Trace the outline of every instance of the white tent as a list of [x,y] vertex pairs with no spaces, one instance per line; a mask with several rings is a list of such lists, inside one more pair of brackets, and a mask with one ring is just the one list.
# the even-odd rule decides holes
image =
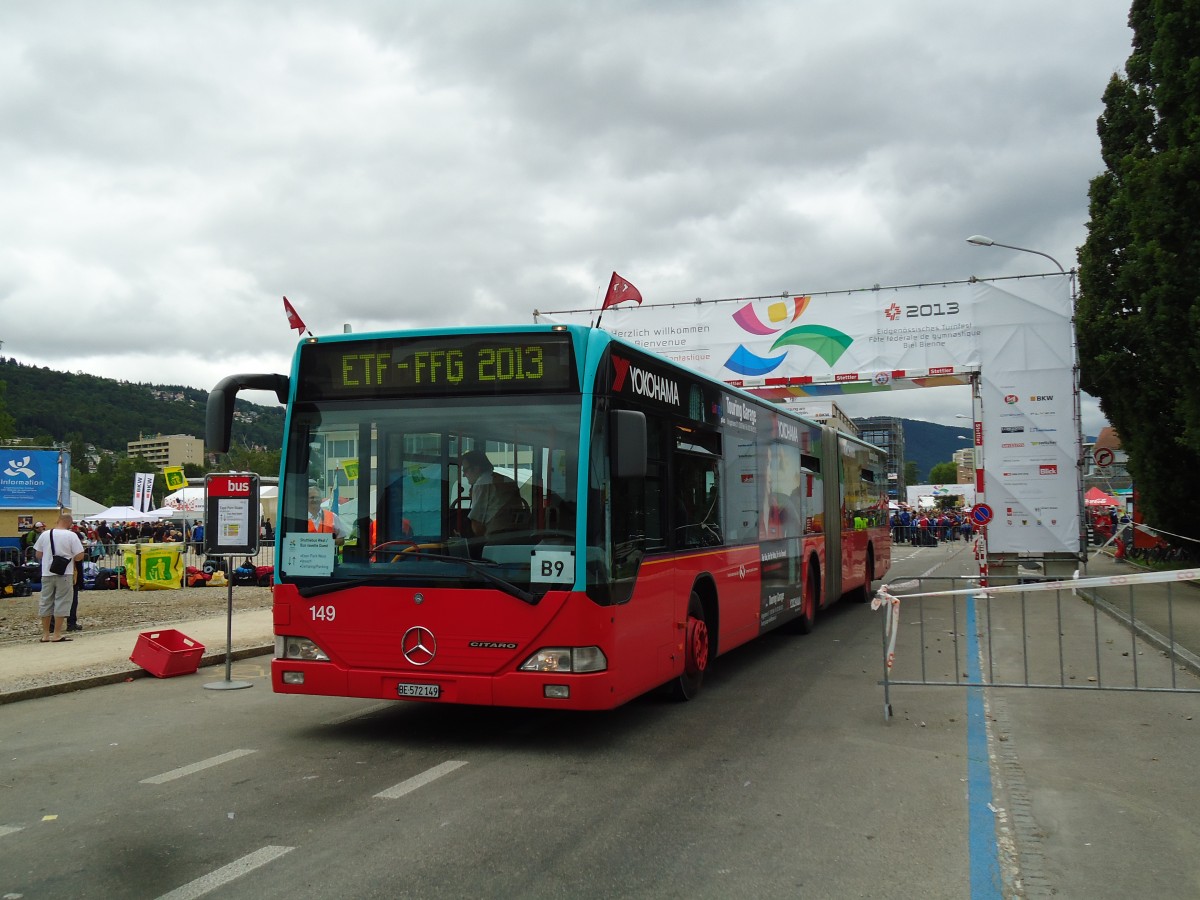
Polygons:
[[153,512],[141,512],[130,506],[114,506],[86,516],[89,520],[129,522],[150,522],[159,521],[160,516]]
[[202,515],[204,510],[205,487],[185,487],[167,495],[163,502],[163,509],[168,507],[178,510]]
[[102,504],[72,490],[70,507],[73,517],[76,519],[90,518],[96,513],[104,509]]

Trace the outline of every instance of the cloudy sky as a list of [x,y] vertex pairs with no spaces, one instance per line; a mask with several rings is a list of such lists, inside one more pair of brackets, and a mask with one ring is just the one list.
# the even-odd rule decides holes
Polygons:
[[[313,332],[532,321],[532,310],[591,306],[614,268],[633,281],[649,302],[809,292],[1052,271],[1042,257],[964,243],[972,233],[1044,251],[1070,269],[1086,231],[1088,182],[1101,169],[1095,127],[1106,82],[1129,56],[1128,0],[1011,0],[1005,3],[661,0],[651,3],[491,0],[487,2],[64,2],[0,3],[0,352],[23,362],[112,377],[210,388],[228,373],[287,370],[297,334],[288,330],[280,296],[287,295]],[[844,404],[852,414],[897,414],[951,423],[970,406],[964,390],[906,391]],[[1093,402],[1085,405],[1085,432],[1095,433],[1101,418]]]

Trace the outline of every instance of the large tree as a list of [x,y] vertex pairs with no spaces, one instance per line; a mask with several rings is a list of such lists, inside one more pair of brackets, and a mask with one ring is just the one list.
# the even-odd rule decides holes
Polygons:
[[1081,291],[1076,312],[1082,388],[1100,398],[1102,409],[1121,437],[1146,522],[1178,534],[1200,536],[1194,505],[1200,483],[1200,0],[1134,0],[1129,17],[1134,39],[1123,77],[1114,73],[1104,93],[1104,111],[1097,124],[1105,170],[1091,182],[1088,238],[1079,250]]

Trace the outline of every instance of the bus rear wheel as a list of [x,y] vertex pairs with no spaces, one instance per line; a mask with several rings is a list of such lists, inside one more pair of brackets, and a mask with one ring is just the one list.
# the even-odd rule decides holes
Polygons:
[[865,582],[858,595],[859,602],[869,602],[873,596],[873,583],[875,579],[875,567],[874,552],[872,547],[868,547],[865,571]]
[[684,701],[693,699],[699,692],[709,663],[710,641],[703,605],[697,593],[693,591],[690,595],[684,631],[683,653],[684,657],[684,671],[671,685],[671,693],[677,700]]

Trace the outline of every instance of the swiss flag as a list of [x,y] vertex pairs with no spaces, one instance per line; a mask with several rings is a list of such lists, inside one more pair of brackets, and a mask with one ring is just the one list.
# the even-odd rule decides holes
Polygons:
[[302,332],[306,330],[306,325],[284,295],[283,301],[285,312],[287,316],[290,328],[297,330],[298,332]]
[[642,302],[642,296],[637,288],[614,271],[611,278],[609,288],[602,306],[602,311],[627,300],[632,300],[639,304]]

